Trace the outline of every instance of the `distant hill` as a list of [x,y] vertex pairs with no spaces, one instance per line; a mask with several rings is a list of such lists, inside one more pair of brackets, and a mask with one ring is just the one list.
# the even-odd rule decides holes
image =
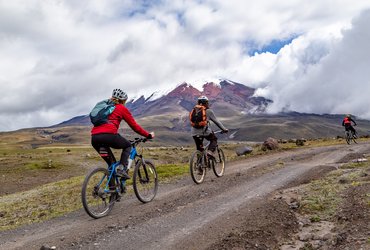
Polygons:
[[[324,115],[292,113],[283,113],[274,115],[262,114],[257,114],[222,118],[222,122],[231,130],[227,135],[219,135],[220,140],[227,141],[253,141],[262,142],[268,137],[273,137],[279,139],[287,139],[304,138],[308,139],[325,138],[331,138],[344,135],[341,123],[343,115]],[[9,132],[4,132],[0,133],[0,145],[8,146],[13,145],[17,147],[32,148],[56,144],[60,145],[81,144],[90,144],[90,133],[91,125],[84,125],[82,126],[72,125],[66,126],[57,126],[46,128],[32,128]],[[147,130],[156,132],[156,138],[149,145],[153,146],[158,145],[184,145],[194,142],[190,135],[190,127],[186,116],[168,121],[168,116],[157,116],[139,118],[138,121]],[[356,128],[361,136],[370,134],[370,121],[358,119]],[[135,138],[137,135],[123,123],[120,132],[128,138]]]
[[[164,95],[156,98],[154,94],[147,98],[143,96],[134,100],[130,100],[126,105],[131,111],[140,125],[150,131],[155,131],[157,136],[154,144],[183,144],[192,143],[188,114],[199,96],[206,95],[210,100],[211,105],[217,116],[230,131],[229,135],[220,135],[221,140],[246,141],[264,141],[268,136],[280,139],[305,138],[309,139],[334,137],[343,135],[343,128],[340,124],[344,115],[329,115],[305,114],[294,112],[276,114],[272,115],[266,113],[266,109],[272,101],[264,98],[255,96],[255,89],[228,80],[224,80],[217,83],[211,82],[204,84],[203,89],[199,90],[186,83],[181,84],[171,91]],[[81,115],[48,128],[34,128],[4,133],[0,133],[0,142],[6,138],[15,142],[22,141],[29,144],[33,147],[53,143],[62,143],[71,144],[78,143],[89,144],[91,124],[88,115]],[[370,135],[370,121],[364,120],[356,120],[358,124],[357,129],[360,135]],[[137,135],[123,122],[120,133],[132,138]]]

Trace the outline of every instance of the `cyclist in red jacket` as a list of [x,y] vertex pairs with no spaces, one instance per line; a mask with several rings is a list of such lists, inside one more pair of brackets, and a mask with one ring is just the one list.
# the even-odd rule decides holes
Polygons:
[[348,130],[352,131],[354,137],[357,138],[357,133],[355,129],[353,128],[352,123],[352,121],[355,127],[357,125],[355,121],[351,118],[351,115],[347,114],[349,115],[346,115],[342,122],[342,126],[346,127],[345,128],[345,131],[350,131]]
[[148,132],[141,127],[135,120],[129,110],[124,106],[128,97],[126,93],[120,89],[114,89],[112,95],[111,99],[115,104],[115,109],[108,117],[108,122],[98,126],[94,126],[91,131],[91,143],[94,148],[109,166],[116,161],[110,148],[118,149],[122,149],[120,164],[117,168],[117,175],[125,179],[131,178],[125,170],[128,163],[128,159],[131,148],[131,143],[119,134],[118,131],[121,121],[123,120],[137,133],[149,139],[154,138],[154,132]]

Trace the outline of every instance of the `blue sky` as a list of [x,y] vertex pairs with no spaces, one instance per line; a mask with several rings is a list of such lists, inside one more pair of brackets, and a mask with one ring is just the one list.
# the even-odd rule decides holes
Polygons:
[[[0,107],[0,132],[27,127],[49,126],[79,115],[88,113],[95,102],[110,95],[113,88],[122,88],[133,98],[142,94],[148,96],[156,91],[165,92],[185,81],[198,86],[210,79],[229,79],[258,89],[257,93],[273,100],[269,112],[275,113],[285,109],[301,112],[326,113],[351,113],[370,120],[369,102],[370,82],[369,68],[370,58],[368,46],[370,38],[368,26],[370,22],[370,2],[366,0],[337,0],[335,6],[331,0],[314,1],[228,0],[186,0],[139,1],[133,0],[64,0],[30,0],[26,1],[16,0],[10,1],[0,0]],[[348,85],[352,88],[348,95]]]
[[255,53],[259,53],[258,54],[262,53],[266,53],[277,54],[285,45],[289,45],[293,40],[295,38],[299,36],[294,36],[294,37],[287,39],[276,40],[272,40],[269,44],[264,45],[263,47],[259,49],[257,48],[253,50],[250,50],[249,55],[254,57]]

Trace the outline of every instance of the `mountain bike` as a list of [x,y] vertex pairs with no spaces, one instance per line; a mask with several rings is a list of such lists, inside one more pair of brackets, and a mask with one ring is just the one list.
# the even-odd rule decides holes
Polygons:
[[[120,162],[115,162],[107,168],[99,167],[94,169],[88,173],[83,182],[81,196],[83,206],[88,215],[96,219],[103,217],[109,214],[113,207],[116,201],[120,201],[121,197],[126,191],[126,181],[116,175],[116,169]],[[144,143],[148,140],[145,138],[135,138],[135,140],[131,142],[132,147],[129,158],[129,164],[125,170],[129,171],[133,163],[135,164],[133,176],[133,187],[135,195],[141,202],[146,203],[152,201],[156,195],[158,188],[158,177],[154,163],[150,160],[144,159],[143,155],[138,153],[137,148],[137,144]]]
[[[190,162],[190,173],[193,180],[196,184],[200,184],[204,181],[206,174],[207,170],[213,169],[214,174],[218,177],[223,176],[225,169],[225,165],[226,159],[223,150],[217,145],[214,156],[208,155],[207,152],[210,143],[209,141],[205,146],[203,151],[196,150],[192,155]],[[216,131],[213,133],[222,133],[222,131]]]
[[353,133],[353,131],[348,129],[348,130],[345,131],[345,137],[347,144],[351,144],[351,140],[352,141],[355,143],[357,143],[356,138],[357,140],[357,136]]

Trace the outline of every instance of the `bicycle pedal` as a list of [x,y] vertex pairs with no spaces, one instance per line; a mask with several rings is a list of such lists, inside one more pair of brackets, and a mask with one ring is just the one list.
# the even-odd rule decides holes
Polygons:
[[120,201],[122,197],[123,196],[119,193],[117,193],[116,196],[116,200],[114,201],[119,202],[120,202]]

